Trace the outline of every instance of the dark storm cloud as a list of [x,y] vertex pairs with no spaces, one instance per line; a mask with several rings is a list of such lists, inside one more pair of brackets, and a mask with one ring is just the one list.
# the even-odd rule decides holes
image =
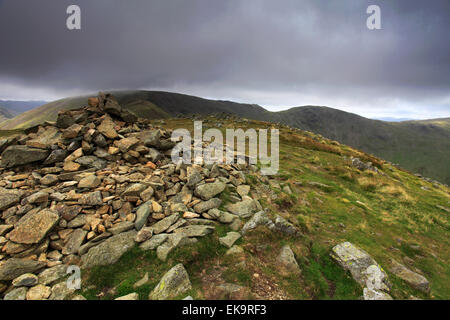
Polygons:
[[[13,0],[0,1],[0,96],[37,98],[55,97],[107,89],[156,88],[190,93],[213,98],[224,98],[276,106],[291,106],[307,104],[329,105],[366,115],[414,115],[419,117],[450,116],[450,43],[448,39],[450,4],[448,0],[421,1],[403,0],[340,1],[310,0],[253,1],[235,0],[222,1],[216,0],[119,1],[93,0],[86,1],[44,0],[35,1]],[[78,4],[82,11],[82,31],[68,31],[65,26],[66,9],[69,4]],[[371,4],[381,5],[383,30],[371,31],[366,28],[366,7]]]

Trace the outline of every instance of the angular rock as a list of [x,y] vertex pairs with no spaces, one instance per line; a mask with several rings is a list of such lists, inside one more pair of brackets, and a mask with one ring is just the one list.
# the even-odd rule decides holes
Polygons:
[[277,261],[282,268],[280,268],[281,273],[287,275],[293,274],[298,275],[302,272],[301,271],[298,264],[296,260],[293,252],[289,245],[284,245],[280,252],[280,253],[277,258]]
[[94,188],[98,187],[101,183],[101,180],[94,174],[90,175],[89,175],[81,179],[78,184],[78,188]]
[[137,183],[135,183],[128,187],[122,194],[123,197],[128,196],[135,196],[139,197],[142,192],[147,189],[147,186],[143,184]]
[[331,257],[342,267],[350,272],[352,276],[362,287],[366,287],[372,290],[389,292],[390,284],[387,275],[371,256],[366,252],[356,247],[348,241],[334,246],[331,253]]
[[113,264],[127,251],[132,248],[135,244],[134,239],[136,236],[137,232],[134,230],[115,235],[109,238],[103,242],[96,246],[90,249],[86,254],[82,256],[81,261],[81,266],[86,269],[91,268],[98,265],[108,265]]
[[56,266],[46,269],[40,273],[38,275],[38,281],[40,284],[47,285],[51,285],[69,275],[67,272],[67,265],[56,265]]
[[250,186],[246,185],[241,185],[237,186],[236,190],[238,194],[242,197],[248,195],[248,194],[250,190]]
[[16,145],[7,147],[3,153],[2,152],[1,166],[6,168],[15,167],[13,166],[23,165],[35,162],[44,160],[49,155],[49,151],[41,149],[26,147],[28,146]]
[[73,254],[77,254],[79,249],[86,237],[87,233],[87,231],[80,229],[75,229],[70,235],[62,251],[63,254],[66,255]]
[[222,201],[221,199],[217,198],[215,198],[209,199],[211,200],[201,202],[197,204],[193,207],[196,213],[202,213],[209,210],[214,208],[218,208],[221,205]]
[[242,201],[234,203],[228,204],[227,209],[229,211],[233,214],[234,214],[242,218],[248,218],[252,216],[258,209],[257,204],[256,206],[255,200],[251,199],[247,199]]
[[131,137],[129,138],[124,138],[114,142],[115,146],[119,148],[119,150],[123,153],[127,152],[128,150],[134,146],[139,143],[140,140],[135,137]]
[[134,223],[130,221],[125,221],[115,225],[111,228],[108,229],[108,231],[114,235],[119,234],[126,231],[130,230],[134,228]]
[[15,258],[11,258],[7,260],[0,262],[0,280],[12,280],[26,273],[34,273],[45,267],[46,264],[43,262],[32,260]]
[[165,231],[180,218],[179,214],[173,214],[159,221],[150,227],[153,229],[153,233],[156,234],[157,234],[161,233]]
[[384,292],[380,291],[373,290],[368,288],[364,288],[363,291],[363,299],[366,300],[393,300],[393,298],[388,294]]
[[4,296],[3,300],[26,300],[26,296],[28,289],[29,288],[24,287],[21,287],[14,289],[9,292]]
[[35,138],[27,141],[26,144],[29,147],[34,148],[45,149],[49,149],[53,146],[58,144],[61,140],[61,134],[57,128],[55,127],[47,127],[47,128],[42,131],[44,132],[38,132],[38,136]]
[[215,228],[211,226],[203,225],[191,225],[185,227],[174,230],[174,233],[181,234],[187,237],[202,237],[207,235],[213,232]]
[[16,194],[10,193],[0,193],[0,211],[6,210],[7,209],[16,204],[20,201],[20,196]]
[[30,287],[36,285],[38,282],[38,277],[35,275],[30,273],[26,273],[16,278],[12,281],[13,286],[16,287],[21,287],[25,286],[26,287]]
[[187,273],[183,265],[182,264],[178,264],[171,269],[165,274],[157,285],[149,295],[149,300],[161,300],[172,299],[192,289],[192,286]]
[[26,198],[25,201],[25,202],[29,204],[40,203],[46,203],[48,200],[49,195],[48,193],[39,191],[39,192],[34,193]]
[[237,232],[228,232],[226,236],[219,238],[219,242],[223,245],[229,248],[231,248],[234,244],[241,236],[241,234]]
[[21,218],[15,226],[14,230],[10,232],[9,236],[11,241],[18,243],[25,244],[32,244],[39,243],[47,234],[59,221],[59,215],[54,211],[49,209],[45,209],[38,212],[32,211]]
[[168,238],[168,234],[164,233],[162,233],[154,236],[144,242],[141,243],[139,247],[143,250],[153,250],[155,249],[164,243]]
[[145,227],[140,229],[136,236],[135,241],[139,243],[142,242],[143,242],[153,237],[153,228],[151,227]]
[[113,300],[139,300],[139,296],[138,293],[131,293],[129,294],[128,294],[124,296],[119,297]]
[[101,205],[103,204],[101,192],[100,191],[96,191],[94,192],[82,195],[82,196],[78,201],[79,204],[84,205],[94,206],[97,205]]
[[207,183],[199,185],[195,188],[195,195],[206,201],[214,197],[219,194],[225,190],[226,184],[220,181],[216,181],[212,183]]
[[105,136],[110,139],[114,139],[118,137],[118,134],[116,130],[115,129],[115,124],[113,120],[108,116],[101,122],[101,123],[98,127],[99,132],[103,134]]
[[48,298],[50,296],[51,292],[51,288],[47,286],[41,285],[43,284],[39,284],[29,289],[26,295],[26,299],[29,300],[44,300]]
[[53,150],[44,161],[43,164],[48,165],[53,164],[59,162],[61,162],[67,157],[68,153],[66,150],[58,149],[57,150]]
[[403,280],[411,286],[416,289],[429,294],[430,289],[428,280],[423,276],[410,270],[406,267],[392,258],[391,263],[390,271],[395,275]]
[[66,281],[64,281],[54,285],[51,289],[51,295],[49,296],[49,300],[64,300],[70,295],[75,292],[75,289],[68,287]]
[[277,215],[275,221],[274,226],[275,224],[275,230],[293,236],[299,235],[300,233],[300,231],[293,225],[289,222],[283,218],[281,216]]
[[76,138],[83,127],[81,125],[77,124],[74,124],[64,130],[62,135],[64,139],[71,139]]
[[242,228],[241,233],[244,234],[253,229],[254,229],[259,226],[266,226],[270,230],[274,230],[275,226],[273,222],[268,216],[265,211],[260,211],[253,215],[253,216]]
[[146,223],[149,216],[151,212],[151,207],[146,203],[145,203],[141,205],[136,212],[136,216],[135,225],[136,230],[141,230],[142,228]]
[[40,183],[44,185],[49,186],[56,184],[59,180],[57,175],[51,174],[46,174],[40,181]]
[[179,234],[175,233],[176,234],[170,234],[165,242],[164,242],[159,246],[157,248],[157,257],[162,261],[166,261],[167,258],[170,253],[171,252],[175,249],[179,247],[191,244],[196,242],[198,240],[188,238],[187,236],[183,234]]

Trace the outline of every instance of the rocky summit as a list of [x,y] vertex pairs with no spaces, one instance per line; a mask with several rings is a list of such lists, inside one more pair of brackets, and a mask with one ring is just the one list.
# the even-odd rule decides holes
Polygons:
[[[80,266],[83,270],[116,263],[122,255],[138,244],[144,250],[154,250],[162,261],[176,248],[191,243],[213,232],[217,226],[240,221],[240,215],[218,210],[222,202],[218,196],[227,189],[232,191],[239,201],[244,201],[236,191],[237,187],[248,192],[251,186],[245,185],[244,170],[257,170],[246,165],[188,165],[171,163],[170,152],[175,144],[167,139],[172,134],[163,128],[158,128],[122,109],[113,96],[100,93],[98,97],[90,98],[86,107],[80,109],[60,112],[55,123],[46,123],[35,127],[6,146],[1,156],[0,204],[2,209],[0,278],[2,295],[6,298],[50,299],[53,293],[62,287],[67,276],[65,269],[70,265]],[[178,266],[170,270],[176,276],[167,275],[149,297],[157,299],[173,296],[164,279],[185,290],[191,286],[186,271],[181,267],[184,279],[178,280]],[[230,247],[241,235],[235,232],[223,239],[224,246]],[[249,216],[257,207],[252,201],[252,210],[244,203],[242,215]],[[70,289],[52,296],[65,299],[74,293]],[[174,288],[176,294],[182,290]]]
[[[359,299],[372,300],[448,298],[448,289],[441,285],[447,280],[448,243],[441,236],[448,232],[449,192],[446,186],[417,177],[387,162],[309,132],[277,124],[253,121],[228,115],[193,116],[161,120],[142,119],[121,106],[112,95],[102,93],[89,99],[86,106],[76,109],[60,111],[55,122],[48,121],[0,140],[0,298],[4,300],[58,300],[113,299],[117,300],[160,299]],[[171,138],[174,128],[192,128],[193,120],[203,120],[204,128],[232,128],[237,125],[241,127],[279,128],[281,133],[280,172],[272,176],[261,175],[259,165],[250,164],[247,157],[235,152],[235,158],[246,159],[243,164],[172,163],[171,152],[180,140]],[[79,270],[81,289],[69,286],[68,278]],[[209,146],[208,142],[191,145],[191,151]]]

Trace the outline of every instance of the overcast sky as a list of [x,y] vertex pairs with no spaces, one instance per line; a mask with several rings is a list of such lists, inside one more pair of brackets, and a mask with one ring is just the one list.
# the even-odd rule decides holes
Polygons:
[[[271,110],[279,110],[302,105],[324,105],[370,117],[392,117],[425,118],[450,117],[450,0],[444,0],[250,0],[44,0],[0,0],[0,99],[47,100],[111,89],[142,89],[175,91],[204,97],[260,104]],[[66,9],[72,3],[81,7],[81,31],[69,31],[66,27]],[[380,5],[382,30],[370,30],[366,27],[367,7],[372,4]]]

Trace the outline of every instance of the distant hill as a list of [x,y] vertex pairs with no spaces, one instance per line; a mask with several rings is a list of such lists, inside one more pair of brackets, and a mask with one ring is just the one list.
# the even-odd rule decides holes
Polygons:
[[0,106],[0,123],[6,120],[13,118],[14,116],[9,109],[2,106]]
[[16,116],[26,111],[30,110],[47,103],[47,101],[27,101],[7,100],[0,100],[0,106],[8,110],[14,116]]
[[[210,100],[184,94],[156,91],[114,91],[113,93],[123,107],[142,117],[150,119],[158,119],[171,117],[179,115],[222,113],[230,113],[245,118],[264,121],[277,122],[320,134],[325,137],[332,139],[398,164],[411,171],[450,184],[450,118],[419,121],[387,122],[369,119],[354,114],[326,107],[310,106],[297,107],[278,112],[271,112],[258,105],[250,104],[244,104],[228,101]],[[17,116],[0,124],[0,129],[8,129],[25,128],[41,123],[46,120],[55,121],[59,110],[78,108],[85,104],[88,96],[63,99],[51,102]]]

